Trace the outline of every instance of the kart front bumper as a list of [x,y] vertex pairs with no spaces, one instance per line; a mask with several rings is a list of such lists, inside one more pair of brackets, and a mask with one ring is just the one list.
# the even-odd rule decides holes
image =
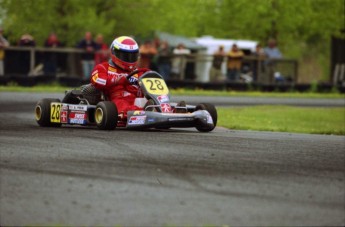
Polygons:
[[191,113],[166,113],[146,111],[129,111],[127,114],[127,123],[126,128],[131,129],[149,128],[160,127],[167,127],[165,128],[174,127],[195,127],[199,125],[206,126],[213,126],[214,124],[211,116],[208,111],[204,110],[198,110]]

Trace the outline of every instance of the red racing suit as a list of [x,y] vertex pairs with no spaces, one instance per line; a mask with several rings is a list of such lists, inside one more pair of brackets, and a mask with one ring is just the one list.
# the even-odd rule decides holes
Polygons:
[[142,69],[143,71],[133,75],[129,81],[126,77],[130,72],[124,70],[116,66],[111,62],[103,62],[103,63],[96,65],[92,71],[91,82],[96,88],[103,92],[105,96],[109,98],[112,102],[116,104],[118,111],[119,115],[122,114],[125,119],[127,116],[127,111],[134,110],[142,110],[143,108],[134,105],[135,97],[143,97],[141,90],[138,85],[138,79],[143,73],[147,69]]

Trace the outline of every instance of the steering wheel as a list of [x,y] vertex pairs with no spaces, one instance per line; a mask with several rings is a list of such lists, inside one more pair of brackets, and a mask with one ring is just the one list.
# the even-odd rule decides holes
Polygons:
[[126,76],[127,81],[128,80],[134,75],[138,73],[143,72],[151,71],[151,69],[145,68],[140,68],[142,69],[137,69],[133,71]]
[[134,75],[138,73],[140,71],[137,69],[133,71],[126,76],[127,81],[128,80]]

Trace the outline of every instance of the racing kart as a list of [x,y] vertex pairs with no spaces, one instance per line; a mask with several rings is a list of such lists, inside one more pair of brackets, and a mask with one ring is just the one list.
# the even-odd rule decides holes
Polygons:
[[[169,89],[161,75],[154,71],[146,71],[138,80],[138,84],[145,97],[135,99],[135,105],[144,109],[141,109],[127,112],[127,117],[125,118],[119,113],[115,104],[98,91],[90,91],[91,84],[85,85],[78,89],[74,89],[66,92],[66,96],[63,100],[46,98],[37,102],[35,109],[35,117],[38,124],[43,127],[58,127],[62,125],[72,125],[95,126],[102,130],[114,130],[115,128],[138,129],[146,129],[150,128],[163,129],[168,129],[174,127],[183,128],[190,127],[194,127],[201,132],[207,132],[211,131],[216,127],[217,121],[217,111],[214,105],[207,103],[201,103],[197,105],[179,105],[170,101]],[[127,76],[128,80],[139,71],[135,71]]]

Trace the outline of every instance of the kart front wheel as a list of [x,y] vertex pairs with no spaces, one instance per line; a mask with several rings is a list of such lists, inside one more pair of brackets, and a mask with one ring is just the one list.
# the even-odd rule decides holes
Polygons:
[[95,112],[94,115],[96,124],[99,129],[104,130],[113,130],[116,128],[118,119],[118,111],[116,106],[113,102],[107,101],[102,101],[104,102],[99,102],[96,106]]
[[51,104],[52,102],[56,102],[60,103],[60,101],[61,100],[57,99],[46,98],[41,100],[36,104],[35,109],[35,119],[39,126],[44,127],[60,127],[61,125],[61,123],[52,123],[50,120],[51,108]]
[[196,106],[195,111],[200,110],[204,110],[208,111],[211,116],[213,121],[213,125],[209,124],[206,125],[201,123],[201,122],[196,125],[197,130],[201,132],[209,132],[213,130],[216,126],[217,122],[217,111],[214,105],[213,104],[205,103],[201,103]]

